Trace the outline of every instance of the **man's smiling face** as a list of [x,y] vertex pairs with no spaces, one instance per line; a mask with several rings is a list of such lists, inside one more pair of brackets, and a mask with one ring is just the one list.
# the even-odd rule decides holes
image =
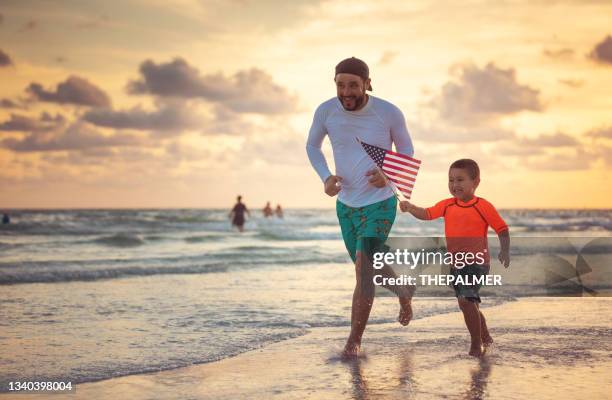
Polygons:
[[359,76],[347,73],[340,73],[336,75],[335,80],[337,91],[337,95],[345,110],[350,111],[355,111],[360,109],[366,104],[366,87],[369,82],[369,78],[365,81]]

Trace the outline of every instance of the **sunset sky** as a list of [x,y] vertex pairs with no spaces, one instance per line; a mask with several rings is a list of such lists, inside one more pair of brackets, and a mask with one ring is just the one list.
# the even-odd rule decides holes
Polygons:
[[[305,142],[316,106],[335,95],[333,72],[337,62],[353,55],[369,63],[374,95],[392,102],[402,109],[415,146],[415,157],[424,160],[412,200],[425,207],[447,196],[447,166],[457,158],[476,158],[482,169],[482,181],[478,194],[501,208],[612,208],[612,1],[373,1],[126,0],[120,1],[0,1],[0,208],[149,207],[230,207],[239,193],[251,208],[262,208],[267,200],[288,207],[333,207],[335,200],[327,196],[305,153]],[[333,171],[331,152],[327,140],[324,145]]]

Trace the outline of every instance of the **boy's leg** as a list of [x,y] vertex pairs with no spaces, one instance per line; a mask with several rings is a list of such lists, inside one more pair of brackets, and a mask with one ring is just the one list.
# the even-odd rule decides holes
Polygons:
[[489,333],[485,318],[482,312],[479,309],[481,324],[481,337],[483,345],[485,348],[489,346],[493,343],[493,340]]
[[[481,356],[488,345],[490,345],[493,341],[489,333],[485,317],[479,309],[480,298],[479,294],[480,284],[469,285],[460,283],[453,286],[461,309],[464,315],[464,319],[471,336],[471,346],[469,354],[475,356]],[[452,268],[451,273],[456,277],[460,276],[467,278],[481,277],[487,274],[489,269],[489,265],[468,265],[461,269]]]
[[462,311],[466,325],[471,337],[471,345],[469,355],[477,357],[481,356],[483,353],[481,333],[481,314],[476,303],[464,297],[458,297],[459,306]]

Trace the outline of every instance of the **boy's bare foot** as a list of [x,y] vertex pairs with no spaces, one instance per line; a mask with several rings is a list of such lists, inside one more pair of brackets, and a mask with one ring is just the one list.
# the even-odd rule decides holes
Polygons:
[[350,358],[357,357],[359,353],[360,349],[360,343],[354,342],[349,340],[346,344],[344,349],[342,353],[342,357],[345,358]]
[[399,299],[400,307],[400,311],[398,320],[402,326],[407,326],[412,318],[413,314],[411,304],[411,298],[407,297],[400,297]]
[[492,337],[487,335],[487,336],[482,338],[482,343],[485,349],[492,345],[494,341],[493,341]]
[[472,344],[469,351],[469,355],[475,357],[481,357],[485,354],[486,348],[481,344],[483,343],[472,343]]

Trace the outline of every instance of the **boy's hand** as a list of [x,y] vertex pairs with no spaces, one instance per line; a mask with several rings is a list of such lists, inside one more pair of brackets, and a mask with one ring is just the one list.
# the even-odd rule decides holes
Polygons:
[[325,193],[331,197],[335,196],[341,189],[340,182],[342,181],[342,177],[334,175],[330,175],[326,180],[324,184],[324,189]]
[[409,201],[403,200],[405,201],[400,201],[400,210],[403,212],[408,212],[410,208],[412,205]]
[[508,251],[501,251],[498,256],[499,261],[503,264],[505,268],[508,268],[510,263],[510,256]]

